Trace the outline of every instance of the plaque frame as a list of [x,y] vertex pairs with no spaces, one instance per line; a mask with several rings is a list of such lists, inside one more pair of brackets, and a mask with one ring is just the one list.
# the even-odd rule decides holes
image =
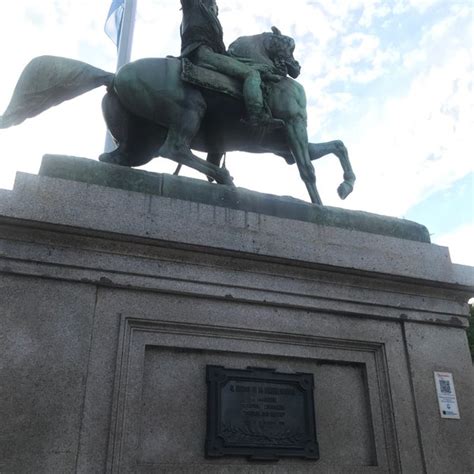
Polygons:
[[[243,456],[252,461],[277,461],[282,457],[295,457],[315,461],[319,459],[319,446],[317,441],[314,402],[314,374],[302,373],[285,374],[272,369],[249,367],[245,369],[228,369],[222,366],[206,365],[206,379],[208,388],[207,411],[207,430],[205,450],[206,458],[220,458],[226,456]],[[254,438],[260,438],[252,432],[253,440],[245,439],[245,435],[238,441],[230,440],[225,427],[223,409],[226,401],[224,391],[225,387],[232,382],[238,383],[257,384],[261,387],[272,386],[290,387],[290,391],[294,390],[298,391],[301,401],[298,405],[301,424],[303,429],[302,433],[295,434],[289,433],[288,443],[271,442],[272,438],[263,431],[261,437],[266,442],[259,442]],[[286,407],[282,411],[285,413]]]

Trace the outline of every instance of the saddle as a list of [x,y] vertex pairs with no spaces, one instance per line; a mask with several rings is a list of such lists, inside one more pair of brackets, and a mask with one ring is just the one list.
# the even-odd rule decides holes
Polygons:
[[243,87],[241,82],[237,79],[233,78],[214,70],[195,65],[186,58],[181,58],[182,68],[181,79],[186,82],[205,89],[210,90],[227,95],[239,100],[243,100]]

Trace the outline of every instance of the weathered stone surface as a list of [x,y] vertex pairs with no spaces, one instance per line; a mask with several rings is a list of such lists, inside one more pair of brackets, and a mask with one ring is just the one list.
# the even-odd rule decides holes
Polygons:
[[[215,364],[235,368],[260,367],[269,368],[282,367],[282,362],[279,357],[225,353],[221,351],[164,348],[157,346],[146,349],[143,388],[143,406],[141,414],[142,447],[141,462],[148,464],[181,466],[199,465],[205,443],[206,409],[207,388],[204,376],[207,364]],[[334,362],[321,363],[312,359],[302,360],[287,358],[283,365],[291,368],[291,372],[313,373],[316,381],[315,392],[315,407],[325,407],[316,413],[319,443],[324,456],[324,464],[335,465],[372,466],[377,463],[364,377],[364,364],[351,365]],[[225,458],[212,461],[217,466],[229,464],[236,465],[241,464],[241,458]],[[299,460],[281,459],[278,465],[295,466],[307,465],[311,467],[312,462],[303,463]],[[187,388],[183,391],[183,381]],[[166,435],[167,442],[162,441]]]
[[[315,398],[320,445],[325,453],[316,466],[336,473],[350,466],[356,472],[363,472],[367,466],[394,466],[398,463],[394,445],[394,427],[387,417],[388,387],[384,381],[379,387],[377,379],[386,369],[378,341],[386,341],[394,350],[401,338],[395,324],[380,324],[376,330],[369,321],[360,321],[356,330],[352,331],[346,320],[326,314],[249,304],[241,301],[184,297],[104,289],[98,304],[104,319],[110,319],[122,310],[118,346],[119,372],[116,376],[116,398],[121,404],[120,413],[113,414],[112,425],[117,427],[111,467],[121,462],[125,471],[138,463],[145,473],[145,466],[167,472],[194,472],[205,463],[210,472],[251,472],[256,467],[238,458],[221,459],[211,463],[202,459],[205,433],[204,425],[206,400],[205,383],[205,363],[219,363],[238,368],[253,366],[276,367],[281,371],[309,371],[315,375]],[[409,385],[402,381],[396,388],[399,394],[397,412],[407,417],[414,430],[412,406],[404,400],[409,399]],[[314,465],[300,460],[284,459],[275,467],[278,471],[314,472]],[[410,444],[410,457],[403,461],[405,466],[420,467],[420,461],[412,436],[400,442]],[[390,370],[406,370],[403,355],[390,361]],[[261,467],[262,472],[273,472],[274,466]],[[368,335],[373,342],[366,343]],[[159,426],[168,427],[160,432]]]
[[0,371],[1,375],[0,394],[0,472],[11,473],[74,473],[75,469],[87,375],[88,358],[96,291],[92,285],[14,275],[4,271],[0,273]]
[[45,176],[83,182],[93,184],[211,205],[314,223],[326,226],[332,226],[423,242],[430,242],[429,232],[424,226],[410,221],[357,211],[352,211],[324,206],[315,206],[294,198],[270,195],[229,186],[210,184],[206,181],[164,174],[159,174],[112,165],[82,158],[53,155],[46,155],[43,160],[39,174]]
[[352,230],[275,217],[246,211],[242,211],[181,200],[88,184],[80,182],[18,173],[13,191],[5,194],[4,199],[0,200],[0,215],[45,223],[124,235],[127,239],[140,238],[153,239],[169,246],[190,245],[219,252],[223,249],[233,252],[250,254],[254,258],[274,258],[298,261],[305,265],[327,266],[338,271],[367,271],[381,274],[414,278],[469,287],[473,285],[474,278],[470,270],[451,263],[448,249],[444,247]]
[[[464,443],[460,444],[456,438],[462,430],[466,445],[474,446],[474,392],[472,388],[473,374],[465,371],[471,363],[469,355],[468,343],[465,333],[456,331],[446,327],[422,327],[408,322],[405,326],[406,342],[414,384],[414,399],[418,413],[420,436],[424,447],[427,473],[472,472],[474,468],[474,449],[464,450]],[[458,402],[461,420],[442,419],[438,416],[432,415],[438,407],[436,392],[434,388],[434,371],[449,372],[453,374],[456,392],[471,394],[465,397],[458,395]]]
[[[420,242],[154,195],[67,179],[19,174],[13,191],[0,192],[0,366],[4,383],[0,390],[0,472],[66,472],[255,473],[369,472],[445,472],[452,464],[458,472],[472,472],[472,404],[474,380],[465,337],[468,298],[474,294],[473,268],[451,264],[447,248]],[[213,461],[204,458],[206,388],[204,366],[209,363],[238,368],[264,366],[288,373],[300,371],[315,375],[315,403],[321,458],[316,464],[296,459],[285,459],[276,464],[249,464],[245,458],[229,458]],[[434,369],[453,372],[461,411],[461,420],[440,420],[433,377]]]

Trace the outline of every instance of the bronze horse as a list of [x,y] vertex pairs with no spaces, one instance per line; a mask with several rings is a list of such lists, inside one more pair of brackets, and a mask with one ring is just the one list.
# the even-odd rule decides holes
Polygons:
[[[355,179],[344,144],[338,140],[325,143],[308,143],[307,128],[306,99],[303,87],[288,76],[266,82],[266,102],[273,116],[284,121],[284,129],[255,131],[242,120],[245,113],[243,102],[234,96],[198,87],[182,80],[182,63],[178,58],[143,59],[127,64],[114,75],[78,61],[48,56],[36,58],[25,68],[17,84],[12,100],[0,121],[0,129],[12,126],[51,107],[102,85],[108,86],[103,102],[103,112],[108,127],[117,144],[117,149],[98,158],[102,161],[129,167],[142,166],[159,155],[200,171],[220,184],[233,185],[233,181],[227,169],[219,166],[221,157],[228,151],[243,151],[253,153],[272,153],[282,157],[290,164],[296,163],[313,203],[322,204],[317,189],[312,161],[331,153],[338,157],[344,171],[344,180],[337,190],[343,200],[352,191]],[[272,33],[240,38],[228,49],[232,53],[244,52],[248,61],[273,66],[294,77],[299,75],[299,65],[293,57],[294,41],[274,29]],[[209,153],[207,162],[193,154],[192,149]]]

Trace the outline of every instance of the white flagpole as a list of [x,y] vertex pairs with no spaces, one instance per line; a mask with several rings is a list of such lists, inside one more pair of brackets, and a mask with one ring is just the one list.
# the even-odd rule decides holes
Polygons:
[[[118,48],[117,71],[123,66],[129,62],[130,63],[136,14],[137,0],[125,0],[123,17],[119,40]],[[115,149],[116,146],[112,137],[107,130],[104,151],[109,152]]]

